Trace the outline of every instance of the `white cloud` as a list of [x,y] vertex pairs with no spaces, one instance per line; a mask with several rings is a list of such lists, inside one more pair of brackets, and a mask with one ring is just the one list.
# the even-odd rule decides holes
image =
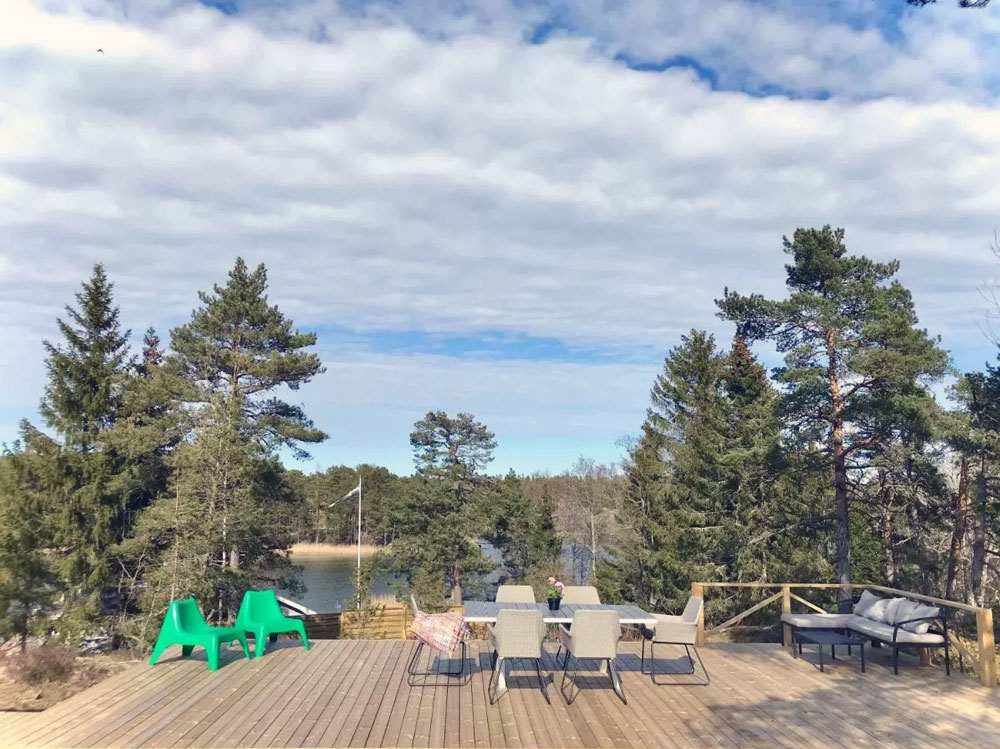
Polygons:
[[[849,247],[880,258],[899,257],[925,324],[955,346],[981,345],[971,318],[982,305],[974,290],[994,269],[987,247],[1000,207],[1000,109],[980,85],[992,53],[982,38],[997,16],[980,14],[981,32],[951,14],[939,34],[929,26],[942,12],[905,19],[902,45],[894,48],[879,35],[796,16],[786,6],[754,16],[739,2],[720,4],[709,28],[695,5],[680,3],[668,18],[652,4],[631,3],[590,38],[566,35],[528,46],[521,35],[545,14],[486,1],[445,19],[429,10],[417,30],[386,10],[363,18],[342,16],[330,2],[256,11],[238,20],[206,8],[170,3],[129,8],[92,1],[53,11],[11,0],[0,40],[0,363],[32,356],[94,261],[103,260],[116,283],[124,321],[139,332],[151,323],[163,330],[184,320],[197,301],[195,292],[223,280],[236,254],[269,265],[272,295],[302,326],[337,325],[353,330],[416,330],[438,334],[497,332],[559,339],[573,345],[665,350],[691,325],[726,331],[714,318],[713,300],[725,285],[772,294],[782,292],[780,237],[800,225],[846,225]],[[433,407],[495,412],[537,435],[558,434],[563,415],[596,408],[621,381],[638,388],[625,416],[616,406],[605,421],[622,420],[618,433],[636,429],[652,374],[631,379],[599,367],[572,372],[598,395],[551,385],[555,364],[521,362],[514,378],[503,375],[504,364],[481,365],[462,382],[483,382],[466,397],[417,405],[420,391],[389,382],[367,403],[385,410],[398,392],[407,418]],[[719,70],[792,86],[818,79],[841,93],[827,102],[714,91],[685,69],[643,74],[607,58],[610,42],[669,55],[724,50]],[[0,374],[27,414],[41,391],[40,364],[10,372]],[[356,405],[308,395],[316,422],[332,431],[360,415]],[[395,367],[389,380],[423,363],[397,358],[394,364],[367,364],[365,379]],[[344,372],[332,370],[313,391],[339,391]],[[519,395],[496,408],[486,386]],[[423,368],[434,381],[460,362]],[[951,81],[948,67],[957,59],[969,64]],[[923,90],[915,72],[928,63]]]

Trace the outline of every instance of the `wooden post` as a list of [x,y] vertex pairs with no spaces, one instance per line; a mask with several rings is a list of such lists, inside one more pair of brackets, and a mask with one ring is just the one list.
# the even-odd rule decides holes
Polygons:
[[991,609],[980,609],[976,614],[978,644],[979,654],[979,671],[981,683],[985,686],[992,687],[997,687],[996,658],[993,625],[993,614]]
[[692,583],[691,590],[691,597],[701,598],[703,602],[697,625],[696,641],[698,645],[704,645],[706,641],[705,636],[705,629],[704,618],[705,614],[704,605],[704,586],[699,583]]
[[[782,599],[781,610],[782,614],[791,614],[791,589],[789,585],[783,585],[781,589],[782,595]],[[782,640],[785,647],[792,647],[791,628],[782,622]]]

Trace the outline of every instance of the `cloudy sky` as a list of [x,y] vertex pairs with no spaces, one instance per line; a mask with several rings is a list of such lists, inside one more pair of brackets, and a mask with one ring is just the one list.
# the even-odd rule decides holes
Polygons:
[[1000,212],[1000,1],[985,10],[959,10],[951,0],[917,11],[898,0],[552,0],[224,1],[206,4],[183,0],[4,0],[0,31],[0,441],[14,439],[19,418],[34,418],[44,379],[41,339],[55,337],[55,320],[96,261],[104,262],[114,281],[124,323],[138,333],[151,324],[164,333],[187,319],[201,291],[223,280],[237,255],[268,265],[271,297],[304,329],[316,330],[327,373],[295,394],[330,438],[302,468],[373,461],[409,473],[411,424],[428,410],[471,411],[497,433],[496,471],[562,471],[579,455],[617,461],[616,439],[636,432],[664,353],[692,326],[709,328],[725,343],[733,331],[714,317],[713,299],[725,288],[782,294],[781,236],[800,226],[844,225],[852,251],[902,261],[901,278],[914,292],[922,324],[941,336],[959,368],[978,368],[995,353],[980,331],[985,305],[977,289],[1000,274],[989,248]]

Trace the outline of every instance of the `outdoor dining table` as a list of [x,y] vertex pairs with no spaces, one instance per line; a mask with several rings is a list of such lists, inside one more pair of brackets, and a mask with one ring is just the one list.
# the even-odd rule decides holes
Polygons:
[[634,605],[582,604],[561,604],[558,610],[550,610],[547,603],[520,603],[506,602],[502,603],[481,601],[464,601],[464,620],[468,623],[496,623],[497,613],[500,609],[537,610],[542,613],[545,624],[571,624],[574,612],[582,610],[609,610],[617,612],[621,625],[644,625],[649,628],[656,628],[656,617]]
[[[656,616],[634,605],[584,604],[561,604],[557,610],[550,610],[547,602],[539,603],[527,603],[471,601],[464,601],[464,620],[468,623],[496,623],[498,610],[503,609],[536,610],[541,613],[546,624],[571,624],[574,612],[584,610],[609,610],[617,612],[621,625],[643,625],[651,629],[656,627]],[[498,690],[506,687],[504,675],[502,671],[498,676]]]

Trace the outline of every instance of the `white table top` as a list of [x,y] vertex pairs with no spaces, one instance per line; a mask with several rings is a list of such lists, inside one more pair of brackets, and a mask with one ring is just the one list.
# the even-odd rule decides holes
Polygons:
[[464,601],[464,621],[471,623],[496,623],[497,613],[501,608],[537,610],[542,613],[544,622],[548,624],[570,624],[574,611],[585,610],[612,610],[618,613],[621,625],[645,625],[651,628],[656,626],[656,618],[651,614],[634,605],[580,604],[562,604],[558,610],[554,611],[549,610],[547,602],[537,603],[502,603],[478,601]]

